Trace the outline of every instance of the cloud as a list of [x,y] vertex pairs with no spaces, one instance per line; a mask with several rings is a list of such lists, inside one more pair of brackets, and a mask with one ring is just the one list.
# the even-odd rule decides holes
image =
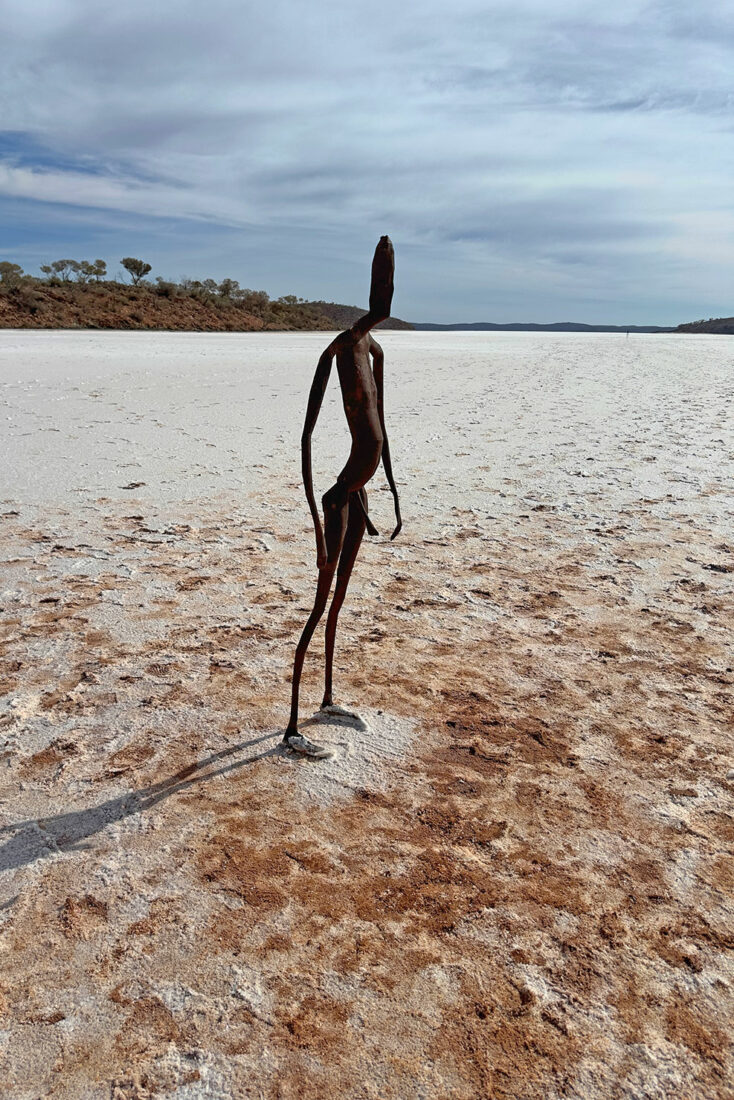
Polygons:
[[[712,210],[730,225],[734,24],[730,5],[713,1],[695,14],[687,3],[620,0],[609,8],[579,0],[455,1],[422,0],[406,9],[377,0],[366,10],[354,0],[275,0],[265,5],[213,0],[203,6],[182,0],[101,7],[92,0],[35,0],[33,5],[10,5],[0,46],[0,203],[36,203],[63,219],[74,209],[99,216],[98,238],[117,217],[141,227],[141,238],[160,263],[180,264],[186,242],[174,248],[168,222],[196,242],[191,265],[255,258],[283,292],[318,293],[363,301],[363,268],[376,236],[388,229],[396,239],[405,289],[404,312],[417,319],[481,318],[499,298],[529,314],[603,300],[616,318],[662,320],[713,311],[732,275],[721,246],[706,252],[714,230],[702,215]],[[678,256],[699,281],[682,283]],[[432,266],[442,274],[437,289],[430,284]],[[251,284],[244,270],[224,272]],[[304,283],[288,286],[288,278],[303,273]],[[39,234],[48,233],[49,219],[39,219]]]

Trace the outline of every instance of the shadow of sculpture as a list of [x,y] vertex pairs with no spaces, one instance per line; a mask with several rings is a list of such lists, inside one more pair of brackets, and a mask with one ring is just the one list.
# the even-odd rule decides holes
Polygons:
[[90,847],[85,841],[113,823],[147,811],[163,800],[197,784],[231,772],[269,756],[280,754],[284,750],[278,744],[254,755],[217,767],[213,767],[217,762],[273,738],[274,734],[267,734],[255,739],[237,744],[189,765],[156,784],[122,795],[90,808],[42,818],[30,819],[0,827],[0,836],[11,834],[0,849],[0,872],[21,867],[62,852],[82,850]]

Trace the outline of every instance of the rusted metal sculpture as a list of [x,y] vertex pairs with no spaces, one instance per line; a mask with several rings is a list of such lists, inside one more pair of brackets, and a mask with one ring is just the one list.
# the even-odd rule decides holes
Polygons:
[[[293,670],[291,715],[283,740],[291,750],[317,759],[331,755],[329,750],[301,735],[297,727],[300,680],[305,656],[315,629],[326,608],[335,571],[338,579],[327,619],[325,646],[325,690],[321,709],[328,714],[358,717],[334,705],[332,694],[332,669],[337,620],[365,530],[371,535],[379,534],[369,519],[366,486],[382,460],[395,505],[396,525],[390,539],[394,539],[402,527],[397,489],[394,482],[383,408],[383,351],[369,333],[374,326],[389,316],[394,288],[394,250],[388,236],[381,237],[373,257],[369,312],[333,341],[319,359],[309,397],[302,439],[302,467],[303,481],[315,528],[318,576],[315,602],[297,645]],[[311,436],[317,420],[335,356],[346,417],[352,438],[351,453],[334,486],[322,498],[324,517],[323,527],[312,489]]]

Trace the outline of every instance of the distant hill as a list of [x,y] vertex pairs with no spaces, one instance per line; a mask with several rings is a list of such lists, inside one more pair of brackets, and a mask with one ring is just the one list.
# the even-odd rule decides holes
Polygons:
[[[10,285],[0,284],[0,328],[153,330],[174,331],[331,331],[349,328],[367,310],[333,303],[308,302],[290,295],[272,301],[265,292],[225,288],[226,294],[212,282],[177,284],[161,280],[155,285],[146,283],[136,286],[110,281],[80,283],[76,281],[52,282],[24,277]],[[391,318],[379,327],[408,329],[412,327],[406,322]]]
[[[333,329],[344,330],[348,328],[365,313],[366,309],[354,306],[342,305],[330,302],[318,301],[304,303],[333,322]],[[411,330],[418,327],[406,321],[391,316],[375,327],[379,329],[406,330]]]
[[581,323],[566,322],[546,324],[530,323],[522,323],[500,324],[482,322],[480,323],[464,323],[445,325],[426,323],[414,323],[412,327],[420,331],[519,331],[568,332],[616,332],[653,333],[677,331],[672,328],[656,326],[634,326],[592,325]]
[[[141,281],[138,286],[96,277],[82,270],[83,279],[71,279],[66,272],[43,279],[23,274],[20,266],[0,262],[0,328],[68,328],[188,331],[337,331],[348,329],[367,309],[322,300],[308,301],[289,294],[273,300],[263,291],[244,289],[228,278],[217,284],[214,280],[170,282],[159,278],[155,283]],[[450,324],[412,323],[392,316],[376,327],[389,330],[456,331],[656,333],[674,332],[705,332],[734,333],[734,318],[712,319],[681,325],[676,329],[659,326],[619,326],[564,322],[547,324],[529,323],[496,324],[487,322]],[[75,263],[73,268],[94,270],[95,265]],[[52,268],[74,263],[70,261],[58,261]]]
[[711,318],[683,324],[679,325],[675,331],[683,333],[706,333],[734,335],[734,317],[727,318]]

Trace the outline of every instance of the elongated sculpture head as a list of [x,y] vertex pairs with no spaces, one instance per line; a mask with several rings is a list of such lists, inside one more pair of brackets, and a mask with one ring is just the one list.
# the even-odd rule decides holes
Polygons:
[[369,302],[369,310],[371,314],[378,315],[376,323],[387,318],[390,312],[394,290],[394,273],[395,263],[393,246],[388,236],[382,236],[377,245],[372,264],[371,286]]

